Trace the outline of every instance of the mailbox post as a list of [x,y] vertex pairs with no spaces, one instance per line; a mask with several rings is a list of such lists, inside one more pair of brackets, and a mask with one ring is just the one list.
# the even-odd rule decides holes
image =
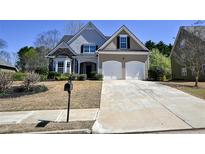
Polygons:
[[64,86],[64,91],[67,91],[68,93],[68,102],[67,115],[67,122],[69,122],[69,118],[70,106],[71,96],[71,92],[73,88],[72,80],[72,76],[71,76],[68,81]]

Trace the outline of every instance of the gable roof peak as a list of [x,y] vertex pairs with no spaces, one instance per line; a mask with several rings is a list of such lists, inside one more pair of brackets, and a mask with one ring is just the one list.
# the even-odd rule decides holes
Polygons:
[[89,28],[90,27],[94,28],[106,41],[107,39],[103,33],[90,21],[82,27],[71,39],[67,42],[68,46],[74,39],[75,41],[75,38],[81,34],[87,27]]
[[122,30],[126,30],[124,31],[127,32],[131,38],[132,37],[144,50],[150,51],[149,50],[136,36],[124,25],[122,25],[108,40],[97,50],[101,50],[109,44],[113,38],[117,36]]

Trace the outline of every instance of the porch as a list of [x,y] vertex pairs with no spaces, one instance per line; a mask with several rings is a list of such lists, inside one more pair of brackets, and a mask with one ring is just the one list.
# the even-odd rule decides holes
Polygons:
[[84,63],[80,63],[80,74],[87,74],[87,78],[90,78],[91,76],[91,72],[97,72],[97,68],[96,65],[97,67],[96,63],[92,62],[82,62]]

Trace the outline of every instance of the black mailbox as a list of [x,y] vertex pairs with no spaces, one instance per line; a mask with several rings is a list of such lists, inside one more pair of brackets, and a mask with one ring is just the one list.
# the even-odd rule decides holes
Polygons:
[[64,91],[67,91],[68,93],[68,103],[67,116],[67,122],[69,122],[69,116],[70,108],[71,96],[71,92],[73,88],[72,80],[72,76],[71,76],[68,81],[64,86]]
[[72,92],[70,91],[74,88],[73,87],[72,83],[69,82],[65,84],[64,87],[64,91],[65,91]]

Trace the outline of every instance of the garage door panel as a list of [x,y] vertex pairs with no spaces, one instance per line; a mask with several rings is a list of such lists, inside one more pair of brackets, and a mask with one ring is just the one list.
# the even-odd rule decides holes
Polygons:
[[105,61],[107,62],[103,62],[102,70],[105,81],[107,79],[121,79],[122,75],[122,66],[121,62],[115,61]]
[[134,79],[141,80],[145,79],[145,63],[144,63],[137,61],[129,61],[131,62],[126,62],[125,66],[126,74],[126,79]]

